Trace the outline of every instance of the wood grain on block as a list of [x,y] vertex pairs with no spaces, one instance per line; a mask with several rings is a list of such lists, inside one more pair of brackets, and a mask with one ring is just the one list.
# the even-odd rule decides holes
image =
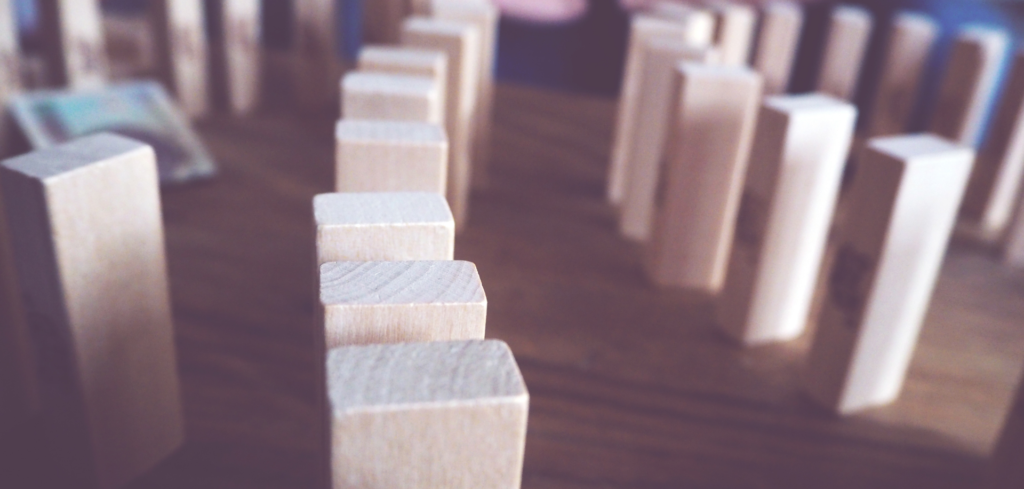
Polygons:
[[1006,262],[1012,266],[1019,267],[1024,267],[1024,199],[1023,197],[1018,205],[1015,218],[1012,224],[1009,226],[1004,245],[1004,258]]
[[221,0],[222,42],[225,83],[229,107],[234,114],[242,115],[252,112],[259,103],[261,88],[262,66],[261,30],[262,18],[262,3],[258,0]]
[[452,214],[443,196],[426,192],[375,192],[371,193],[337,193],[316,195],[313,202],[316,228],[317,266],[334,261],[452,260],[454,252],[454,224]]
[[1024,486],[1024,464],[1020,463],[1024,455],[1024,383],[1021,383],[1017,390],[1017,394],[1008,414],[1005,419],[1003,428],[991,459],[989,479],[982,487],[986,489],[1014,489]]
[[805,389],[815,401],[842,414],[889,403],[898,396],[912,356],[967,182],[974,157],[972,149],[932,135],[881,137],[870,141],[849,189],[849,214],[836,234],[837,255],[827,277],[825,302],[819,318],[805,374]]
[[672,38],[652,38],[645,41],[643,76],[641,76],[637,123],[627,163],[626,192],[620,208],[619,230],[624,237],[639,241],[646,241],[650,236],[653,223],[656,199],[668,133],[673,120],[673,110],[679,89],[678,70],[681,62],[711,63],[717,61],[717,50],[708,47],[698,48]]
[[712,1],[707,4],[714,13],[717,20],[714,42],[715,46],[720,53],[722,64],[736,66],[746,66],[750,58],[750,53],[757,23],[758,14],[756,9],[749,5],[724,1]]
[[372,0],[362,2],[363,14],[363,36],[367,41],[377,43],[397,43],[400,38],[400,28],[402,20],[409,15],[411,7],[409,0]]
[[8,99],[13,95],[21,91],[22,86],[20,72],[20,49],[13,0],[0,0],[0,104],[5,106]]
[[326,364],[331,428],[331,464],[334,487],[383,487],[468,489],[489,488],[515,489],[520,488],[530,396],[511,351],[503,341],[478,341],[414,343],[341,347],[328,351]]
[[990,103],[995,96],[994,89],[998,79],[999,71],[1009,45],[1009,37],[1003,30],[980,27],[969,27],[962,30],[955,41],[945,71],[931,117],[929,132],[972,147],[978,144]]
[[687,63],[680,67],[681,80],[678,101],[673,108],[675,120],[671,130],[655,214],[655,222],[646,262],[648,275],[654,283],[666,286],[677,286],[717,293],[724,281],[753,135],[756,117],[761,98],[762,82],[760,75],[750,69]]
[[73,89],[85,89],[102,87],[108,80],[108,63],[102,27],[102,19],[98,0],[39,0],[41,31],[44,35],[43,43],[48,72],[52,82]]
[[477,93],[479,86],[479,66],[481,43],[481,33],[474,23],[419,17],[410,17],[404,22],[402,28],[402,45],[445,52],[448,59],[448,78],[446,86],[446,130],[449,140],[449,169],[447,195],[458,229],[462,228],[468,219],[470,186],[472,179],[472,147],[474,139],[474,128],[471,117],[476,113]]
[[744,344],[756,344],[793,339],[803,333],[808,317],[846,162],[854,132],[857,112],[854,106],[829,96],[811,95],[769,97],[764,101],[759,115],[724,288],[718,302],[718,321],[725,331]]
[[487,301],[475,264],[463,261],[430,261],[329,262],[320,267],[320,298],[324,320],[326,347],[333,348],[346,345],[483,339],[485,333]]
[[183,443],[183,425],[169,293],[155,152],[147,145],[111,134],[100,134],[4,161],[0,176],[25,307],[37,357],[46,424],[52,435],[55,466],[72,474],[83,487],[113,488],[121,486],[153,467]]
[[151,0],[150,6],[158,57],[159,71],[165,84],[175,96],[184,113],[192,117],[204,116],[209,110],[208,75],[208,51],[203,1],[199,0]]
[[935,44],[939,31],[938,25],[928,16],[916,13],[903,12],[896,15],[893,20],[886,49],[886,55],[871,111],[869,125],[867,130],[870,137],[886,136],[901,134],[906,131],[917,100],[925,66]]
[[769,3],[764,8],[758,40],[753,62],[753,67],[764,77],[764,95],[773,95],[785,93],[788,87],[796,55],[804,18],[802,9],[798,4],[786,1]]
[[[391,73],[395,74],[426,77],[433,79],[438,86],[441,102],[442,112],[447,110],[447,82],[448,58],[446,53],[441,51],[417,49],[395,46],[372,45],[361,48],[358,58],[357,66],[360,71],[369,72]],[[442,120],[447,120],[446,115],[442,114]]]
[[39,399],[30,341],[15,270],[2,198],[0,196],[0,435],[15,427],[24,425],[39,408]]
[[346,120],[338,121],[336,128],[336,192],[433,192],[445,195],[448,161],[448,142],[442,126],[435,124],[394,121]]
[[336,0],[293,0],[293,36],[292,47],[294,51],[293,82],[293,89],[296,100],[300,107],[306,110],[321,110],[338,98],[338,81],[341,77],[342,67],[335,43],[336,7]]
[[817,82],[817,91],[842,99],[851,100],[855,97],[862,66],[873,26],[872,14],[861,7],[839,5],[832,12],[827,40],[825,46]]
[[440,88],[431,78],[415,76],[365,72],[351,72],[342,79],[341,86],[342,102],[341,110],[344,118],[349,119],[412,121],[440,124],[443,122],[443,108],[441,104]]

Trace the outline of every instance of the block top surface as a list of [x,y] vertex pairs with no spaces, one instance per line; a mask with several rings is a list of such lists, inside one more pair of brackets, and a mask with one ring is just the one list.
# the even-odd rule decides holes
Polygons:
[[510,349],[504,342],[496,340],[475,340],[471,341],[388,344],[340,347],[328,351],[326,362],[328,394],[332,410],[335,416],[349,412],[406,409],[442,404],[506,401],[527,396],[526,386]]
[[314,197],[314,215],[317,226],[381,226],[432,224],[454,226],[454,220],[446,199],[439,194],[428,192],[368,192],[366,193],[337,193],[321,194]]
[[[687,24],[681,21],[687,16],[673,11],[674,7],[670,10],[664,11],[657,9],[649,13],[640,13],[633,16],[631,22],[631,30],[644,31],[650,31],[683,32],[687,30]],[[682,8],[690,10],[690,7],[680,6]]]
[[930,160],[934,157],[939,156],[945,157],[972,158],[974,153],[972,149],[931,134],[915,134],[911,135],[902,135],[876,138],[869,141],[869,149],[884,154],[901,161],[910,161],[921,159]]
[[477,30],[475,25],[468,22],[419,16],[410,16],[403,23],[403,31],[420,34],[441,35],[455,37],[464,37]]
[[963,26],[957,35],[956,42],[970,42],[980,44],[990,49],[998,49],[1009,43],[1009,37],[1006,31],[1001,28],[978,24]]
[[447,142],[444,128],[437,124],[405,121],[365,120],[342,119],[336,122],[335,140],[344,141],[377,142],[398,145],[442,144]]
[[731,1],[721,0],[713,0],[706,3],[709,8],[721,15],[732,16],[737,16],[752,17],[756,16],[756,12],[753,6]]
[[84,137],[62,144],[5,160],[1,165],[6,169],[20,173],[31,178],[45,180],[63,175],[134,152],[149,152],[152,156],[152,150],[148,145],[126,137],[111,133],[102,133]]
[[499,13],[498,8],[490,2],[486,1],[444,0],[432,0],[432,10],[434,15],[447,16],[447,15],[466,16],[472,16],[492,21],[497,20]]
[[832,14],[833,19],[840,21],[866,25],[872,23],[872,16],[870,12],[861,7],[849,5],[840,5],[835,7]]
[[678,71],[687,77],[721,79],[732,80],[753,83],[760,83],[762,78],[759,73],[748,67],[740,66],[716,65],[687,61],[683,61],[678,66]]
[[353,72],[346,75],[342,81],[342,87],[344,91],[387,93],[418,95],[428,94],[437,90],[433,79],[425,76],[420,76],[370,72]]
[[477,269],[473,263],[464,261],[445,260],[435,261],[328,262],[320,266],[320,299],[324,306],[402,304],[447,304],[486,303],[486,297]]
[[773,1],[768,3],[763,7],[765,12],[774,15],[781,15],[793,17],[802,16],[803,11],[800,6],[793,2],[789,1]]
[[389,64],[418,67],[425,69],[435,69],[446,65],[447,55],[440,51],[384,45],[372,45],[363,47],[359,54],[359,62],[361,66],[366,63]]
[[931,16],[919,12],[909,11],[902,11],[895,15],[893,21],[893,26],[897,25],[903,28],[928,32],[932,32],[938,30],[938,25]]
[[788,114],[813,112],[817,113],[824,112],[831,112],[856,113],[856,107],[845,101],[823,94],[815,94],[789,95],[782,95],[766,97],[764,103],[766,107],[781,113]]

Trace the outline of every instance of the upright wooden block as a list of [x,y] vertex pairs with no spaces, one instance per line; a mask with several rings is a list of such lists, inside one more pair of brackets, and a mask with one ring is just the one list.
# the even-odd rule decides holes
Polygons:
[[800,38],[804,17],[802,9],[798,4],[787,1],[770,2],[764,7],[761,26],[753,63],[754,68],[761,74],[764,80],[764,95],[782,94],[787,91]]
[[939,27],[930,17],[919,13],[901,12],[894,17],[890,31],[884,63],[879,84],[874,98],[868,130],[868,136],[873,137],[902,134],[906,131],[917,97],[923,71],[938,35]]
[[73,473],[78,487],[118,488],[151,468],[181,445],[184,436],[168,285],[156,163],[152,147],[112,134],[100,134],[7,160],[0,167],[0,177],[15,257],[30,328],[41,366],[40,377],[47,426],[52,436],[55,469]]
[[1006,238],[1004,244],[1004,258],[1008,265],[1019,267],[1024,267],[1024,199],[1023,197],[1018,205],[1014,222],[1009,226]]
[[[359,71],[370,72],[391,73],[395,74],[426,77],[433,79],[439,88],[442,111],[447,108],[447,81],[448,59],[447,54],[441,51],[416,49],[394,46],[372,45],[361,48],[358,58],[357,64]],[[446,121],[446,115],[442,113],[442,119]]]
[[331,348],[348,345],[482,339],[485,333],[487,300],[475,265],[468,261],[431,261],[328,262],[320,267],[320,300],[324,320],[326,347]]
[[102,20],[98,0],[39,0],[41,31],[44,35],[44,49],[49,74],[53,82],[74,89],[85,89],[101,87],[106,83],[108,76],[108,63],[102,27]]
[[998,80],[999,69],[1005,57],[1009,42],[1008,35],[1003,30],[981,27],[969,27],[962,30],[954,43],[933,111],[929,128],[930,132],[973,148],[978,142],[991,100],[995,97],[994,88]]
[[932,135],[909,135],[873,139],[869,142],[849,190],[849,214],[837,232],[838,253],[828,277],[826,297],[807,363],[805,386],[809,395],[824,406],[843,414],[892,402],[900,392],[940,268],[974,158],[973,150]]
[[680,68],[681,84],[666,158],[664,180],[659,195],[654,228],[646,262],[648,275],[658,285],[686,287],[716,293],[724,281],[755,124],[762,91],[762,79],[756,72],[745,68],[685,64]]
[[313,201],[316,228],[317,266],[334,261],[371,261],[452,260],[454,252],[454,221],[444,197],[433,193],[405,192],[383,193],[338,193],[317,195]]
[[443,108],[441,104],[440,87],[431,79],[426,77],[364,72],[350,72],[341,81],[341,113],[345,119],[412,121],[439,124],[443,123]]
[[261,88],[262,66],[261,30],[262,4],[260,0],[221,0],[221,16],[223,37],[222,48],[224,54],[223,67],[228,104],[233,114],[242,115],[252,112],[259,103]]
[[175,96],[184,113],[191,117],[199,117],[205,115],[209,110],[208,75],[207,71],[208,55],[204,8],[202,0],[150,0],[150,7],[160,74],[165,84]]
[[739,341],[749,345],[793,339],[803,333],[808,317],[846,162],[853,136],[857,112],[855,106],[828,96],[815,94],[811,95],[768,97],[762,106],[758,121],[725,284],[718,303],[718,320],[724,330]]
[[295,51],[293,73],[293,89],[297,103],[305,110],[320,110],[329,105],[332,100],[337,100],[338,81],[341,75],[342,67],[335,44],[336,0],[292,0],[294,21],[292,49]]
[[845,100],[852,100],[855,96],[863,62],[873,26],[872,14],[863,8],[841,5],[832,12],[828,36],[823,54],[817,85],[817,91]]
[[757,12],[755,8],[749,5],[727,1],[715,0],[707,3],[714,13],[717,19],[717,27],[715,33],[714,45],[720,54],[722,63],[729,66],[747,66],[757,23]]
[[468,218],[470,184],[472,177],[472,147],[475,135],[471,117],[476,113],[477,93],[479,89],[479,66],[481,43],[481,34],[478,28],[471,23],[416,17],[411,17],[405,21],[402,27],[402,44],[413,47],[443,51],[448,57],[448,78],[446,88],[446,129],[449,140],[449,170],[447,196],[458,228],[462,229]]
[[516,489],[520,488],[528,413],[529,397],[523,378],[507,345],[500,341],[481,341],[416,343],[343,347],[329,351],[326,363],[332,438],[331,463],[334,488],[359,487],[477,489],[482,488]]
[[341,192],[434,192],[444,196],[446,187],[448,156],[448,142],[442,126],[435,124],[389,121],[342,120],[336,124],[336,191]]

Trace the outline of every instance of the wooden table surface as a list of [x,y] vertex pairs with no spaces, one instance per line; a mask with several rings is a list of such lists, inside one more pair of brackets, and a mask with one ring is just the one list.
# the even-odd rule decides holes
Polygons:
[[[615,102],[503,85],[497,92],[494,148],[490,187],[473,193],[470,222],[456,240],[456,258],[477,263],[489,301],[488,337],[504,339],[514,350],[532,396],[523,488],[977,488],[1024,362],[1024,271],[1007,270],[984,248],[956,242],[948,256],[902,398],[894,405],[842,420],[813,406],[799,391],[800,366],[809,341],[741,350],[714,327],[711,298],[677,290],[656,290],[640,273],[640,247],[617,236],[613,210],[603,200]],[[331,189],[333,173],[333,119],[266,113],[250,119],[213,118],[197,125],[223,170],[215,180],[164,190],[164,210],[188,435],[187,446],[132,488],[310,488],[315,468],[313,357],[313,246],[311,197]]]

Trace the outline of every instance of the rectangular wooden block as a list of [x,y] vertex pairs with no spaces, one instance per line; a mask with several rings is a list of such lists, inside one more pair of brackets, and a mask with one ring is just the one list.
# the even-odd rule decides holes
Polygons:
[[[439,88],[442,112],[446,112],[447,104],[448,57],[445,52],[434,50],[428,50],[394,46],[370,45],[362,48],[359,54],[357,64],[359,71],[374,72],[426,77],[433,79]],[[442,113],[442,120],[447,120],[446,115]]]
[[475,264],[463,261],[444,260],[440,261],[418,261],[328,262],[320,267],[320,302],[324,319],[326,347],[331,348],[348,345],[483,339],[486,325],[487,300]]
[[44,35],[44,50],[49,72],[52,82],[73,89],[97,88],[106,84],[108,76],[108,63],[102,27],[102,19],[98,0],[39,0],[41,31]]
[[817,83],[817,91],[845,100],[851,100],[855,97],[864,57],[869,43],[873,26],[873,19],[871,13],[863,8],[844,5],[840,5],[833,10],[829,27],[829,32],[823,55]]
[[805,371],[805,387],[811,398],[842,415],[893,401],[900,392],[941,265],[974,158],[972,149],[932,135],[880,137],[870,141],[849,189],[849,214],[837,232],[838,253],[827,277],[827,292]]
[[350,72],[341,80],[341,112],[345,119],[413,121],[437,124],[443,123],[443,109],[441,102],[440,89],[431,78],[415,76],[362,72]]
[[998,79],[999,70],[1009,45],[1009,38],[1006,32],[998,29],[975,26],[962,29],[953,46],[931,117],[929,132],[974,148],[981,134],[991,100],[995,97],[994,89]]
[[731,336],[748,345],[790,340],[803,333],[807,320],[855,127],[857,112],[853,105],[828,96],[815,94],[809,95],[768,97],[762,106],[758,121],[725,284],[718,303],[718,323]]
[[764,80],[764,92],[766,96],[785,93],[788,87],[796,55],[804,18],[802,8],[797,3],[786,1],[770,2],[764,7],[759,35],[753,63],[754,68],[761,74]]
[[117,488],[147,471],[180,446],[184,436],[165,254],[157,171],[153,149],[148,146],[113,134],[100,134],[7,160],[0,167],[0,177],[22,293],[38,361],[46,424],[52,437],[55,470],[68,471],[82,487]]
[[503,341],[478,341],[415,343],[341,347],[329,351],[326,363],[332,438],[331,461],[334,488],[358,487],[476,489],[482,488],[515,489],[520,488],[529,404],[529,394],[511,351]]
[[208,55],[204,8],[203,2],[199,0],[151,0],[149,4],[150,8],[160,74],[164,83],[175,96],[184,113],[191,117],[199,117],[205,115],[209,110],[208,75],[207,71]]
[[313,201],[316,230],[317,266],[334,261],[452,260],[454,251],[454,226],[453,218],[444,197],[434,193],[420,192],[382,192],[378,193],[337,193],[316,195]]
[[228,104],[232,113],[242,115],[252,112],[259,104],[261,90],[262,66],[261,26],[262,22],[262,4],[260,0],[221,0],[222,44],[224,66],[222,68],[224,75]]
[[305,110],[321,110],[338,97],[338,84],[343,68],[335,44],[336,0],[293,0],[293,35],[292,48],[294,52],[293,81],[293,89],[297,104]]
[[746,4],[715,0],[707,3],[717,19],[717,27],[715,32],[714,45],[720,54],[722,64],[740,67],[748,65],[758,14],[755,8]]
[[901,134],[906,131],[916,103],[924,69],[933,48],[939,32],[939,26],[929,17],[920,13],[901,12],[894,17],[886,49],[886,55],[871,111],[868,132],[869,137],[887,136]]
[[448,142],[442,126],[435,124],[393,121],[342,120],[336,124],[336,191],[344,192],[434,192],[444,196],[446,187],[448,156]]
[[680,69],[681,78],[678,102],[674,109],[674,122],[671,130],[664,168],[663,182],[657,201],[655,222],[646,262],[648,275],[654,283],[665,286],[678,286],[717,293],[724,281],[758,108],[761,100],[762,81],[759,74],[746,68],[684,64]]

